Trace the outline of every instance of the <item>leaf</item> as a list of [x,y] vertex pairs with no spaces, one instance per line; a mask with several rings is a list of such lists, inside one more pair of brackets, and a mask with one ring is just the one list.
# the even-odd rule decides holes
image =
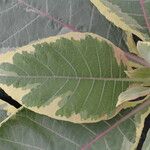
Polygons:
[[14,115],[18,110],[13,106],[3,100],[1,100],[1,98],[4,98],[4,96],[1,89],[0,88],[0,123],[4,122],[8,119],[10,119],[8,118],[12,116],[10,115]]
[[98,34],[112,41],[116,45],[125,50],[127,50],[127,47],[123,39],[125,33],[115,26],[110,22],[102,15],[99,12],[92,4],[89,0],[48,0],[29,0],[31,1],[23,0],[2,0],[0,3],[0,34],[0,46],[3,49],[7,49],[11,50],[15,47],[19,47],[27,44],[33,41],[51,36],[60,34],[68,32],[73,30],[77,30],[83,32],[90,32]]
[[120,94],[118,98],[118,101],[116,105],[117,106],[125,102],[130,101],[139,101],[147,99],[148,96],[149,98],[150,93],[150,89],[149,87],[145,87],[140,85],[137,85],[133,87],[130,87],[125,91]]
[[[39,114],[34,113],[26,109],[23,109],[20,111],[9,120],[7,122],[3,123],[0,129],[0,144],[3,148],[3,150],[14,150],[18,149],[23,150],[29,149],[28,150],[40,149],[49,150],[49,149],[56,150],[62,149],[67,150],[80,150],[82,146],[88,142],[95,137],[98,133],[102,132],[127,113],[130,110],[122,112],[116,117],[108,121],[102,121],[98,123],[88,124],[76,124],[62,121],[58,121]],[[143,126],[144,122],[143,118],[140,122],[134,120],[134,116],[122,124],[115,129],[102,139],[98,141],[93,145],[92,144],[91,150],[97,150],[100,148],[104,150],[122,150],[131,149],[131,147],[136,146],[141,133]],[[136,136],[136,127],[138,130],[137,138]]]
[[23,105],[36,112],[41,113],[54,118],[66,120],[80,123],[81,122],[95,122],[101,120],[103,118],[107,119],[109,113],[110,117],[121,109],[120,107],[116,112],[116,104],[120,93],[128,87],[129,81],[123,71],[124,67],[122,65],[118,66],[113,54],[115,46],[109,42],[98,36],[93,34],[74,33],[70,33],[65,35],[44,39],[11,52],[1,55],[0,62],[0,86],[6,93]]
[[[14,105],[9,105],[11,104],[16,100],[12,100],[0,87],[0,110],[2,113],[2,118],[3,118],[1,121],[0,119],[0,123],[4,118],[5,120],[6,118],[7,117],[11,115],[15,112],[17,111],[16,107],[12,106]],[[4,115],[5,114],[7,115]]]
[[[143,111],[140,111],[136,116],[135,114],[135,118],[134,118],[136,122],[138,125],[136,126],[138,126],[136,134],[136,138],[137,137],[139,138],[135,140],[138,141],[135,143],[139,143],[140,142],[140,138],[142,138],[141,134],[143,130],[144,126],[145,122],[145,120],[148,116],[150,113],[150,107],[146,108],[148,109],[143,109]],[[134,144],[133,149],[136,149],[137,148],[137,144]],[[144,149],[144,145],[142,149],[143,150],[147,150],[149,149]],[[142,121],[144,118],[144,122]],[[142,126],[143,128],[141,128]]]
[[144,78],[146,83],[146,80],[147,82],[149,78],[150,80],[150,68],[149,68],[143,67],[145,68],[140,68],[129,71],[126,71],[126,74],[131,78]]
[[0,107],[0,122],[2,122],[7,116],[7,112]]
[[0,123],[7,118],[13,114],[17,111],[17,109],[11,105],[5,102],[0,99]]
[[137,46],[138,54],[146,63],[147,67],[139,66],[135,68],[137,69],[133,69],[126,71],[125,71],[127,75],[131,78],[142,78],[144,79],[143,84],[146,86],[150,86],[150,68],[148,67],[150,64],[150,49],[149,51],[150,45],[149,47],[149,42],[138,42]]
[[121,28],[126,31],[127,31],[136,35],[143,40],[150,40],[150,18],[149,20],[150,12],[150,1],[148,0],[144,2],[144,0],[130,1],[112,0],[91,0],[91,1],[98,9],[108,20],[112,22],[117,26]]
[[134,36],[133,34],[127,31],[125,32],[126,34],[125,40],[127,45],[130,52],[131,53],[138,54],[137,45],[137,41],[139,40],[135,41]]
[[5,102],[0,99],[0,124],[4,123],[12,117],[12,115],[16,114],[18,111],[19,110]]
[[138,42],[137,46],[139,53],[139,55],[145,59],[146,61],[150,63],[150,42]]
[[0,99],[0,108],[3,112],[4,110],[8,116],[14,112],[15,110],[16,112],[16,108],[15,108],[7,103],[3,101]]
[[150,139],[150,129],[147,134],[146,139],[144,142],[142,149],[143,150],[149,150],[150,148],[150,141],[149,143]]

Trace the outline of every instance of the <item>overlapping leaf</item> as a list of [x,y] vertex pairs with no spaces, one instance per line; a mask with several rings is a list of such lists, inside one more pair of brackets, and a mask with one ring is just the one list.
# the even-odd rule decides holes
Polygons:
[[[128,87],[129,82],[125,75],[123,66],[118,66],[117,62],[113,55],[116,47],[109,42],[93,34],[72,33],[61,36],[55,37],[51,37],[21,48],[11,52],[1,55],[0,62],[0,81],[2,89],[9,95],[27,107],[37,112],[56,118],[76,122],[95,122],[103,118],[107,119],[109,114],[111,116],[116,112],[116,104],[120,93]],[[118,108],[119,111],[122,108]]]
[[13,115],[18,111],[16,108],[5,102],[0,99],[0,124],[6,121]]
[[17,109],[5,102],[0,99],[0,122],[1,122],[11,115],[17,111]]
[[147,80],[147,82],[148,82],[150,78],[150,68],[146,67],[143,67],[136,69],[126,72],[129,77],[132,78],[141,78],[145,79],[145,84]]
[[0,109],[0,122],[2,122],[5,118],[6,120],[7,115],[6,111],[1,108]]
[[133,79],[138,78],[136,79],[141,78],[143,79],[143,83],[141,84],[134,85],[130,87],[130,88],[123,92],[119,95],[119,99],[117,105],[124,103],[122,102],[131,101],[137,101],[147,99],[150,95],[150,68],[148,66],[150,62],[149,58],[150,54],[150,43],[148,42],[138,42],[137,46],[138,54],[141,58],[142,62],[143,60],[145,61],[147,66],[144,66],[140,65],[134,69],[132,69],[128,71],[126,71],[126,73],[129,77]]
[[150,63],[150,42],[138,42],[137,48],[138,48],[139,55],[143,58],[148,62]]
[[150,139],[150,129],[147,134],[146,139],[144,142],[142,150],[149,150],[150,148],[150,141],[149,143]]
[[[34,111],[54,118],[76,122],[95,122],[103,119],[107,119],[119,111],[124,105],[116,110],[116,106],[118,95],[128,87],[129,82],[125,77],[122,66],[117,66],[116,60],[112,57],[115,47],[109,42],[94,35],[73,34],[60,38],[45,39],[36,43],[24,47],[1,56],[0,77],[1,86],[6,92],[25,106]],[[19,0],[7,1],[0,1],[1,16],[0,31],[1,47],[14,47],[24,45],[34,40],[52,35],[60,34],[76,29],[83,32],[88,31],[102,35],[120,47],[126,50],[126,47],[122,39],[123,32],[118,29],[103,17],[88,0],[79,0],[75,1],[71,0],[42,1],[38,0],[34,1]],[[108,127],[115,121],[124,116],[121,114],[112,120],[91,124],[79,125],[61,121],[57,121],[34,113],[26,109],[24,109],[7,122],[3,124],[0,130],[0,144],[4,150],[27,149],[69,149],[79,149],[93,138],[97,133],[101,132]],[[104,1],[102,0],[103,4],[113,4],[106,6],[111,6],[113,13],[117,13],[117,17],[121,18],[120,22],[123,26],[117,23],[116,25],[139,36],[142,39],[149,40],[149,17],[147,18],[149,11],[149,0],[144,5],[143,1],[131,1],[126,5],[142,7],[139,9],[133,9],[129,11],[128,7],[121,7],[125,6],[123,1]],[[134,118],[130,119],[111,132],[104,138],[92,145],[91,149],[106,149],[114,150],[118,149],[125,150],[136,146],[141,133],[145,117],[140,116],[140,121],[137,123]],[[4,109],[0,112],[4,120],[8,106],[5,113]],[[137,128],[137,136],[135,140],[135,128]],[[145,71],[146,78],[150,75]],[[143,52],[144,56],[150,57]],[[116,7],[119,8],[120,12],[117,11]],[[112,17],[113,22],[117,21]]]
[[[13,117],[5,123],[3,123],[0,129],[0,144],[3,148],[3,150],[13,150],[17,149],[24,150],[29,149],[27,150],[42,149],[47,150],[51,149],[56,150],[61,149],[70,150],[79,150],[86,144],[92,140],[95,136],[109,127],[115,122],[119,119],[123,117],[129,111],[119,113],[118,116],[111,120],[107,121],[102,121],[98,123],[88,124],[75,124],[67,122],[59,121],[34,113],[26,109],[24,109],[19,112]],[[99,149],[100,148],[104,150],[123,150],[130,149],[136,146],[138,141],[144,124],[144,120],[140,118],[142,116],[138,116],[139,120],[134,119],[134,117],[130,118],[125,122],[120,125],[102,139],[98,141],[92,145],[91,150]]]
[[71,31],[76,30],[83,32],[90,32],[98,34],[108,39],[126,51],[127,49],[125,42],[123,41],[124,33],[110,22],[102,15],[99,12],[93,4],[88,0],[47,0],[29,0],[31,1],[25,0],[4,0],[0,2],[0,47],[9,49],[10,50],[15,49],[12,47],[18,47],[29,43],[33,41],[54,35],[62,34],[62,33]]
[[132,0],[128,1],[124,0],[91,0],[91,1],[99,10],[107,19],[111,21],[117,26],[136,35],[142,39],[143,40],[150,40],[150,1],[148,0]]
[[136,85],[132,87],[131,87],[125,91],[120,94],[118,98],[117,106],[125,102],[130,101],[139,101],[147,99],[150,95],[150,89],[149,87],[145,87],[140,85]]

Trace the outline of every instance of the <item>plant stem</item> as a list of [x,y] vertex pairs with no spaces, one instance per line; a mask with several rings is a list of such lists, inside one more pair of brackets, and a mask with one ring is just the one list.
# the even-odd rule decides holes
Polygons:
[[50,20],[54,20],[54,21],[63,27],[65,27],[71,30],[71,31],[78,32],[79,32],[73,25],[69,24],[67,24],[54,17],[50,15],[46,12],[44,12],[38,9],[27,3],[23,0],[18,0],[19,3],[24,5],[25,6],[30,9],[30,11],[35,13],[41,16],[46,17]]
[[146,67],[150,67],[150,63],[145,60],[145,59],[138,56],[134,54],[128,52],[124,52],[125,55],[127,59],[133,62],[137,63]]
[[98,140],[99,140],[106,135],[111,131],[118,126],[123,122],[130,118],[132,116],[136,114],[137,113],[150,105],[150,99],[149,99],[145,101],[144,102],[134,109],[129,113],[119,120],[109,128],[95,137],[91,142],[85,145],[81,148],[81,150],[85,150],[90,148],[92,144],[96,142]]

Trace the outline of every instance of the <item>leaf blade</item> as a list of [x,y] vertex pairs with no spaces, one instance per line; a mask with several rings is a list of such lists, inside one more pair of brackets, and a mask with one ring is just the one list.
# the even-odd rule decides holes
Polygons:
[[[149,21],[146,15],[148,16],[149,14],[149,0],[147,3],[143,3],[143,1],[131,1],[127,3],[125,1],[121,1],[117,0],[113,1],[107,0],[109,1],[101,0],[90,0],[106,18],[111,21],[117,26],[123,29],[124,30],[134,34],[141,38],[143,40],[147,40],[147,42],[150,38],[149,29]],[[145,12],[146,10],[147,14]],[[144,15],[143,13],[144,10]],[[141,8],[142,6],[142,10]]]
[[[90,124],[75,124],[67,122],[59,121],[34,113],[24,108],[20,111],[11,119],[4,123],[0,129],[0,142],[2,145],[4,150],[15,149],[19,149],[23,150],[27,148],[30,149],[49,149],[53,148],[53,150],[63,148],[67,150],[74,149],[72,150],[80,149],[82,145],[86,143],[92,139],[97,133],[101,132],[106,129],[115,122],[128,112],[121,112],[118,116],[113,119],[109,121],[102,121],[98,123]],[[122,124],[107,136],[103,139],[94,144],[91,148],[92,150],[102,148],[105,150],[109,149],[114,150],[118,149],[125,150],[128,146],[129,150],[135,143],[135,136],[136,126],[141,131],[143,127],[144,120],[137,122],[133,119],[135,118],[131,118],[127,121]],[[114,140],[116,141],[117,138],[118,140],[117,144],[114,144]],[[8,131],[10,136],[7,137]],[[35,140],[33,140],[33,137],[36,137]],[[16,134],[20,130],[19,134]],[[25,132],[29,130],[31,132]],[[141,133],[138,133],[139,137]],[[15,133],[15,138],[13,135]],[[140,123],[140,127],[138,126]]]
[[[16,0],[12,1],[10,0],[6,2],[4,1],[0,2],[0,6],[1,16],[0,20],[1,24],[0,33],[1,31],[0,40],[0,47],[5,48],[9,48],[9,50],[25,45],[33,41],[47,37],[56,35],[72,31],[72,30],[67,28],[62,25],[65,24],[76,29],[80,32],[90,32],[98,34],[110,40],[114,43],[126,51],[127,47],[123,39],[124,37],[124,33],[104,18],[90,2],[89,0],[76,0],[78,1],[70,0],[63,0],[65,1],[58,0],[54,1],[50,0],[46,3],[46,1],[42,2],[38,0],[37,1],[31,0],[32,1],[20,0]],[[57,22],[62,22],[62,24],[59,23]]]
[[[70,116],[76,116],[78,122],[87,121],[90,117],[93,121],[97,118],[104,116],[107,118],[107,114],[115,110],[118,95],[127,88],[129,81],[125,79],[126,76],[123,71],[123,66],[118,67],[117,61],[113,58],[112,58],[114,46],[109,42],[98,36],[92,34],[74,33],[70,33],[62,36],[48,38],[18,49],[16,51],[7,53],[2,56],[0,61],[1,77],[0,76],[1,87],[5,90],[7,94],[11,96],[25,106],[39,113],[42,112],[49,116],[58,117],[55,115],[62,115],[58,118],[65,116],[67,120],[73,121]],[[104,59],[108,54],[109,60]],[[93,105],[91,105],[91,99],[93,99]],[[54,110],[49,113],[48,109]],[[36,100],[33,98],[36,97]]]

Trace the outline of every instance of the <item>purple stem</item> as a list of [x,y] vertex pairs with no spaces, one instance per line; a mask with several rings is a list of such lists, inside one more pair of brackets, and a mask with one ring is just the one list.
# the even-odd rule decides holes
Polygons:
[[92,144],[94,144],[94,143],[102,138],[107,135],[107,134],[118,126],[125,121],[140,111],[144,109],[150,105],[150,99],[149,99],[145,101],[144,102],[134,109],[129,113],[119,120],[109,128],[95,137],[92,141],[82,147],[81,150],[86,150],[90,149]]
[[145,60],[145,59],[138,56],[134,54],[127,52],[124,53],[127,59],[138,64],[142,65],[146,67],[150,67],[150,63]]
[[71,31],[78,32],[79,32],[74,26],[70,24],[66,24],[63,22],[50,15],[49,14],[38,9],[30,5],[23,0],[18,0],[19,3],[24,5],[29,8],[34,12],[37,14],[40,14],[38,15],[46,17],[50,20],[53,20],[62,26],[67,28],[71,30]]
[[145,10],[144,4],[144,0],[139,0],[144,17],[145,21],[145,22],[150,33],[150,24],[148,20],[149,16],[148,18],[146,11]]

